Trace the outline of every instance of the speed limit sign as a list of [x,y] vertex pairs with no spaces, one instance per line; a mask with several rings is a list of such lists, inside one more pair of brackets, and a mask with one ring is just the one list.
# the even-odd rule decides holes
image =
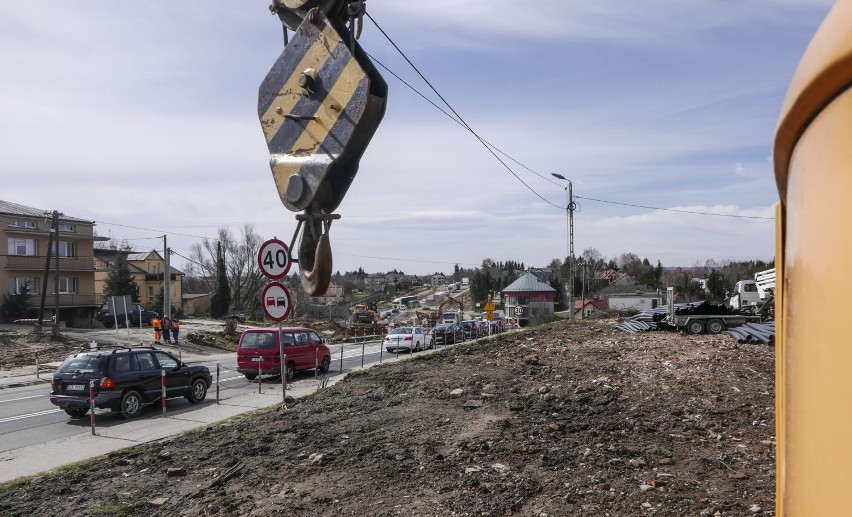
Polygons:
[[291,260],[289,250],[285,243],[277,239],[271,239],[264,242],[261,246],[258,255],[258,262],[261,272],[267,277],[274,280],[283,278],[288,272],[291,266]]

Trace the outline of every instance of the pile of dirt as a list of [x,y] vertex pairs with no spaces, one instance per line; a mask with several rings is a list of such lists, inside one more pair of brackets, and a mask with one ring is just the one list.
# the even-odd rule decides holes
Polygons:
[[347,379],[283,410],[270,410],[170,439],[133,448],[0,488],[0,515],[276,515],[558,516],[571,515],[749,515],[774,513],[774,353],[770,347],[737,344],[728,336],[687,336],[671,333],[625,334],[604,323],[555,324],[515,333],[353,373]]
[[60,334],[55,339],[49,330],[39,333],[28,330],[18,330],[0,329],[0,370],[28,366],[35,366],[37,352],[39,363],[61,362],[69,355],[89,346],[85,340]]

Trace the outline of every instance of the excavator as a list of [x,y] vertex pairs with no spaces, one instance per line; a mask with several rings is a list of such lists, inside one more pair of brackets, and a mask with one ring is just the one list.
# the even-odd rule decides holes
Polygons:
[[365,0],[274,0],[269,10],[278,16],[284,27],[285,48],[260,85],[258,100],[258,115],[270,154],[271,173],[281,201],[287,209],[296,213],[297,226],[290,244],[291,251],[299,236],[298,256],[291,259],[299,265],[301,283],[309,296],[321,296],[326,292],[332,275],[332,257],[329,233],[332,222],[340,218],[337,209],[358,171],[360,159],[384,115],[387,96],[387,84],[358,43],[366,10]]

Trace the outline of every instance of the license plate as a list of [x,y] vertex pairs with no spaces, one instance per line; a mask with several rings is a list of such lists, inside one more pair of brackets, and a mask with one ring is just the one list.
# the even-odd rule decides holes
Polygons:
[[257,362],[262,362],[262,358],[260,357],[254,357],[250,359],[252,360],[250,361]]
[[65,386],[65,390],[68,391],[84,391],[86,387],[85,385],[81,384],[69,384]]

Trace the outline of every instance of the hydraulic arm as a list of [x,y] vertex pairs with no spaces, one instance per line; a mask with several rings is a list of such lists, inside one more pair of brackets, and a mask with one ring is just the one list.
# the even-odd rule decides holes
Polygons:
[[332,259],[329,232],[332,221],[341,217],[335,212],[358,171],[360,158],[384,115],[388,86],[357,42],[365,7],[365,0],[275,0],[270,9],[293,34],[259,88],[258,115],[269,149],[272,175],[282,203],[292,212],[303,212],[295,216],[298,222],[290,248],[301,234],[297,256],[292,259],[298,263],[303,287],[312,297],[324,294],[329,284],[332,272]]

